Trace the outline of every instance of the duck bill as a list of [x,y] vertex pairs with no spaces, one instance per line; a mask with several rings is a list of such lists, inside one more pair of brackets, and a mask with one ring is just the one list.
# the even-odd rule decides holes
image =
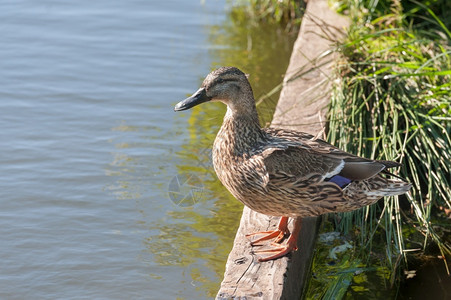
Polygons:
[[174,107],[174,111],[181,111],[189,109],[195,106],[208,101],[211,99],[206,95],[206,92],[204,88],[200,88],[200,89],[196,91],[193,95],[180,102]]

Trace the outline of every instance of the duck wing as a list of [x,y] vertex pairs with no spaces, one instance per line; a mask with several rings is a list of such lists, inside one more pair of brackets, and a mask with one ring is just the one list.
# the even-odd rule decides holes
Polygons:
[[372,160],[356,156],[341,150],[326,142],[320,139],[316,139],[311,135],[293,131],[267,128],[265,131],[269,134],[271,142],[267,144],[268,146],[262,153],[264,164],[269,175],[276,175],[284,174],[298,178],[307,178],[313,176],[321,176],[323,181],[328,181],[337,176],[344,178],[346,182],[368,179],[379,173],[384,169],[399,166],[397,162]]

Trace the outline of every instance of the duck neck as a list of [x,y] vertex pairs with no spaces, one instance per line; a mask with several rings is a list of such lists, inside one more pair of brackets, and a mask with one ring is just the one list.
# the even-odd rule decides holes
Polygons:
[[225,115],[224,120],[215,142],[220,144],[221,149],[228,151],[230,154],[239,156],[252,151],[258,143],[260,143],[264,138],[264,134],[260,126],[255,105],[247,110],[242,110],[238,111],[228,106],[226,115]]

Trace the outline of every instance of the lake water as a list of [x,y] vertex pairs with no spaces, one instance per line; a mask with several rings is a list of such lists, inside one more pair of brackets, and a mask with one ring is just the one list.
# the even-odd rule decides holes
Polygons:
[[[189,1],[47,1],[16,0],[0,2],[0,83],[0,136],[2,152],[0,159],[0,258],[0,299],[11,299],[207,299],[215,295],[224,271],[224,266],[239,220],[241,205],[228,194],[212,173],[209,150],[225,109],[219,104],[183,113],[174,114],[172,106],[198,88],[203,77],[214,67],[221,65],[235,65],[250,73],[256,96],[262,95],[281,81],[295,37],[269,25],[254,27],[238,12],[232,13],[225,0]],[[186,184],[178,194],[169,194],[176,180],[195,178],[189,182],[198,189],[189,202],[177,197],[194,190]],[[260,107],[263,122],[272,115],[273,104]]]

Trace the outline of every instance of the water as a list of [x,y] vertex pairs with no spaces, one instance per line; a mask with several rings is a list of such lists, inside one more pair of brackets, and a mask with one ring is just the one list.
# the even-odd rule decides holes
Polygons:
[[[250,74],[257,96],[269,90],[281,80],[287,64],[294,37],[266,27],[252,28],[230,16],[225,0],[193,1],[38,1],[3,1],[0,5],[0,71],[0,137],[2,148],[0,159],[0,237],[0,299],[162,299],[171,298],[202,299],[214,296],[223,274],[225,261],[238,223],[241,205],[224,190],[211,172],[208,150],[225,109],[218,105],[178,114],[171,111],[174,104],[196,90],[202,77],[214,66],[225,64],[238,66]],[[202,192],[193,205],[179,206],[168,197],[168,185],[177,174],[193,174],[200,179]],[[260,112],[271,115],[273,106],[260,106]]]

